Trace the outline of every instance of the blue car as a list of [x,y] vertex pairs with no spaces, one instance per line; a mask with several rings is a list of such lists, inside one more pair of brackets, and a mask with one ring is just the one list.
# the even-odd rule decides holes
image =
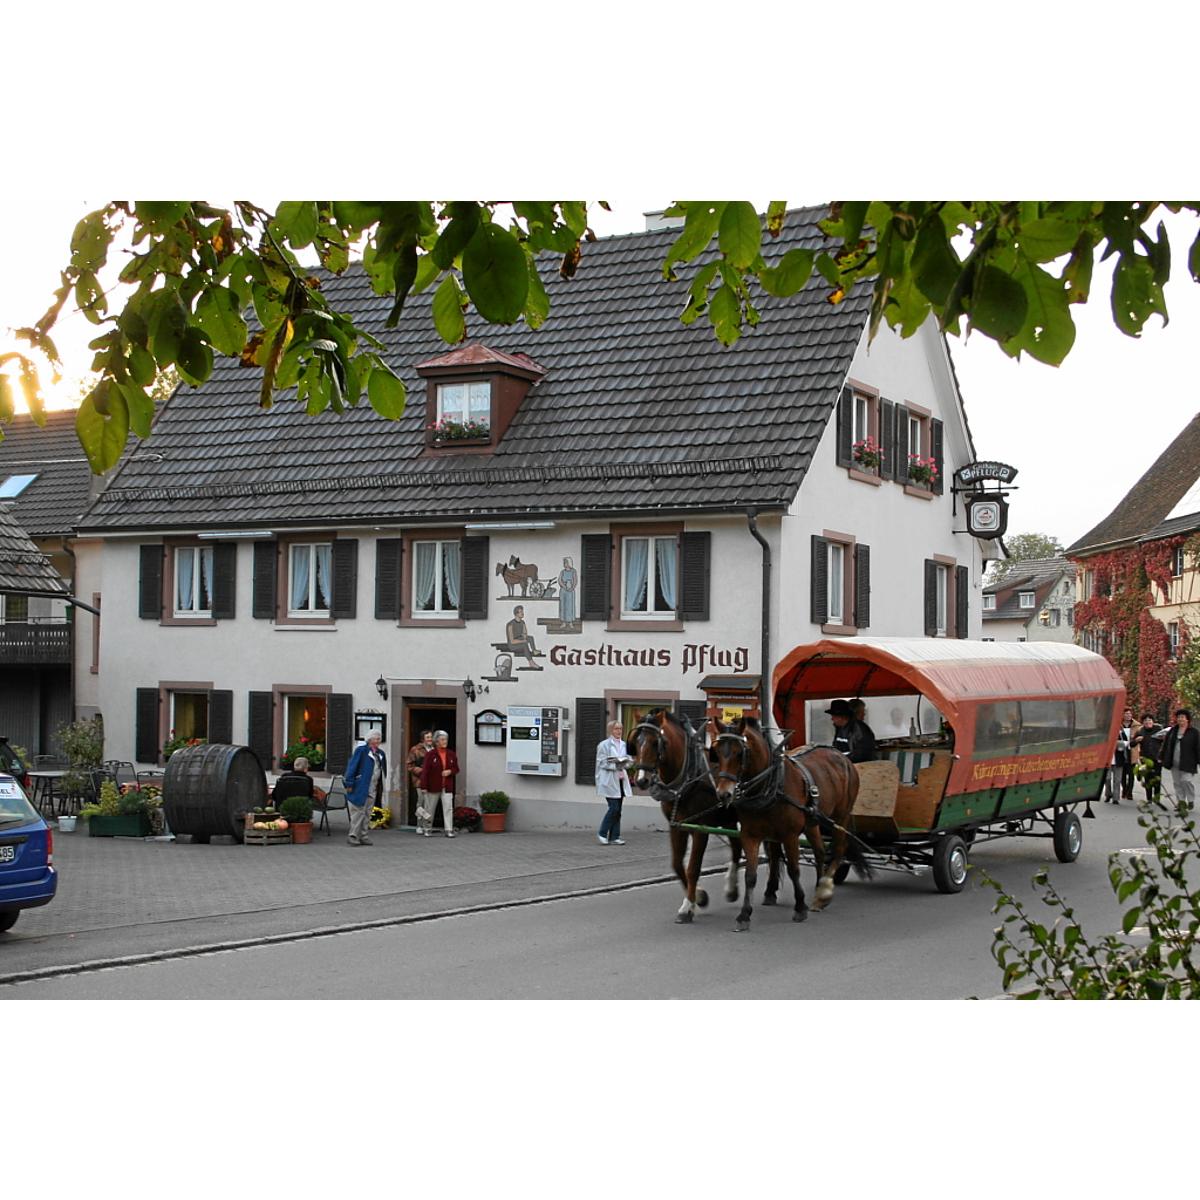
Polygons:
[[18,781],[11,775],[0,773],[0,934],[11,929],[23,909],[45,905],[55,896],[57,885],[57,873],[53,865],[53,835],[46,823],[29,802]]

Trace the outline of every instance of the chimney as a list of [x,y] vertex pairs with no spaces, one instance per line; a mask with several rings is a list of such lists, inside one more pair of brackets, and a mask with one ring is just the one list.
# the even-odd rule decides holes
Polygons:
[[646,231],[680,228],[684,225],[684,217],[668,217],[664,215],[665,210],[652,210],[644,212],[645,226]]

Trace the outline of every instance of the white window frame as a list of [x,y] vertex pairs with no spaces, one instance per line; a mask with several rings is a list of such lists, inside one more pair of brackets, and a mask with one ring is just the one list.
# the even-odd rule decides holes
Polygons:
[[854,423],[852,442],[862,441],[872,436],[872,411],[874,398],[863,392],[853,391],[854,406],[853,411]]
[[908,419],[908,453],[925,457],[925,451],[923,447],[924,439],[924,430],[926,426],[926,418],[909,411],[907,415]]
[[846,625],[845,601],[846,553],[848,548],[845,544],[830,540],[827,544],[827,623],[831,625]]
[[[213,546],[177,546],[174,550],[175,555],[171,602],[173,616],[177,618],[211,618],[213,596],[209,595],[207,608],[200,607],[202,574],[205,556],[212,563],[213,553]],[[187,608],[179,608],[179,582],[180,578],[179,561],[182,555],[192,555],[192,606]]]
[[951,568],[944,564],[936,563],[935,584],[936,624],[936,637],[946,637],[948,628],[949,586],[949,575]]
[[[675,534],[626,534],[621,537],[620,566],[620,603],[622,620],[676,620],[678,608],[657,608],[657,542],[662,541],[669,542],[675,555],[676,567],[676,586],[677,604],[682,583],[680,574],[679,537]],[[625,582],[628,577],[628,558],[630,546],[639,541],[648,543],[647,554],[646,608],[642,610],[625,608],[626,592]]]
[[[413,617],[417,619],[436,619],[440,620],[458,618],[459,608],[443,607],[441,603],[444,574],[444,564],[445,546],[450,545],[455,547],[459,555],[460,571],[460,603],[462,586],[461,571],[461,540],[456,538],[444,539],[414,539],[411,544],[412,560],[410,610]],[[422,545],[433,545],[435,549],[434,570],[435,583],[431,608],[419,608],[416,592],[417,582],[417,560],[418,548]]]
[[[328,547],[330,555],[330,589],[332,593],[332,542],[324,542],[294,542],[289,544],[287,582],[287,611],[289,617],[314,617],[329,618],[331,614],[331,607],[328,603],[323,608],[318,605],[317,564],[317,548]],[[296,551],[301,548],[309,549],[308,576],[308,607],[297,609],[292,608],[291,602],[294,591],[293,583],[296,566]]]
[[1035,593],[1031,591],[1021,591],[1018,595],[1018,604],[1020,609],[1027,610],[1032,610],[1035,606]]
[[982,607],[984,611],[994,611],[996,607],[996,596],[993,594],[985,594],[982,599]]
[[455,414],[449,418],[463,422],[474,421],[490,428],[491,406],[491,381],[485,379],[438,384],[437,389],[437,418],[439,422],[447,417],[446,398],[451,395],[462,393],[462,407],[454,410]]
[[1183,576],[1185,565],[1185,553],[1183,545],[1179,545],[1173,550],[1172,569],[1172,574],[1173,578],[1179,578]]
[[1168,632],[1170,647],[1169,655],[1172,660],[1178,658],[1180,639],[1180,630],[1178,622],[1170,622],[1168,625]]
[[210,709],[209,698],[207,691],[180,689],[168,691],[169,705],[168,734],[178,730],[178,722],[176,708],[176,698],[180,696],[199,697],[203,699],[205,707],[205,733],[201,736],[208,737]]

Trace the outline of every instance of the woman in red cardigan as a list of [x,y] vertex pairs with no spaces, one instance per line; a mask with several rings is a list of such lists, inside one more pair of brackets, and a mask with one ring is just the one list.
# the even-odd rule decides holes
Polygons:
[[444,731],[435,731],[433,746],[426,754],[421,767],[420,788],[425,795],[427,806],[417,808],[417,818],[425,837],[430,835],[439,796],[442,802],[445,837],[454,838],[453,817],[455,779],[460,769],[455,752],[448,748],[448,734]]

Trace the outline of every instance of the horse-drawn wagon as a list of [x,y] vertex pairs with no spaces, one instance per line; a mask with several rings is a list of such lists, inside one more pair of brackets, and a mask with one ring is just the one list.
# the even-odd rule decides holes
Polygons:
[[966,880],[968,846],[1004,836],[1050,837],[1061,862],[1074,861],[1083,845],[1077,805],[1099,798],[1119,726],[1125,694],[1123,683],[1106,659],[1074,645],[1058,643],[992,643],[961,640],[862,638],[824,640],[794,648],[774,671],[774,715],[779,728],[791,731],[790,744],[796,748],[806,743],[813,701],[860,696],[868,705],[867,720],[875,729],[880,760],[859,764],[860,784],[850,827],[872,866],[918,873],[930,868],[939,891],[960,892]]

